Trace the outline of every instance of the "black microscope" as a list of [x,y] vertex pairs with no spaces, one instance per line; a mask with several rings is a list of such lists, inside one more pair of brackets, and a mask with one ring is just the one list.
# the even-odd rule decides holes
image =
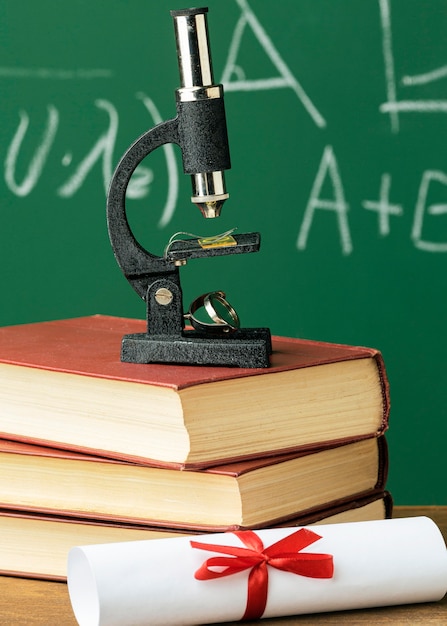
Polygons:
[[[225,233],[219,237],[171,240],[161,257],[152,254],[142,247],[134,237],[126,216],[126,190],[133,173],[141,161],[154,150],[167,143],[177,144],[181,149],[184,173],[192,176],[192,202],[197,205],[205,218],[217,218],[228,195],[226,190],[224,172],[231,168],[222,85],[214,85],[207,25],[207,7],[172,11],[174,24],[181,87],[176,90],[177,117],[159,124],[145,133],[131,145],[119,162],[111,181],[107,202],[107,217],[110,241],[117,261],[127,280],[147,305],[147,332],[123,336],[120,360],[137,363],[166,363],[264,368],[268,367],[271,350],[271,336],[268,328],[240,328],[239,317],[222,291],[206,293],[195,299],[184,314],[179,269],[191,259],[259,251],[260,233],[237,234]],[[211,321],[202,321],[197,313],[202,307]]]

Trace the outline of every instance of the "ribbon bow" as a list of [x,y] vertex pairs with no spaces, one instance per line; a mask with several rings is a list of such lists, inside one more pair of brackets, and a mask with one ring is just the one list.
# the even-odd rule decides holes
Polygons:
[[267,601],[268,589],[268,570],[267,565],[295,574],[315,578],[331,578],[333,574],[333,558],[331,554],[308,553],[299,552],[304,548],[319,540],[321,536],[306,528],[302,528],[266,548],[260,538],[252,530],[233,532],[247,547],[224,546],[216,544],[210,544],[191,541],[191,547],[225,554],[230,556],[218,556],[207,559],[195,573],[195,579],[200,580],[208,580],[232,575],[251,568],[248,581],[247,602],[243,620],[252,620],[259,619],[264,613]]

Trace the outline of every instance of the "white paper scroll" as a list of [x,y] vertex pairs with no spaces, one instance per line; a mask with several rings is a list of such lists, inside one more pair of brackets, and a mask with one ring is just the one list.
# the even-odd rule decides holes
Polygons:
[[[68,560],[68,587],[73,610],[80,626],[157,626],[205,624],[240,620],[247,608],[249,584],[256,595],[256,575],[253,561],[264,560],[263,568],[269,573],[266,606],[262,617],[270,617],[441,600],[447,590],[447,551],[442,535],[433,521],[425,517],[306,527],[308,532],[317,534],[309,545],[268,564],[263,556],[251,553],[251,561],[238,561],[240,566],[247,565],[242,571],[207,580],[198,580],[194,574],[210,560],[236,558],[230,554],[236,548],[247,548],[236,533],[221,533],[155,540],[78,547],[71,549]],[[256,538],[261,541],[267,554],[269,547],[297,532],[297,527],[256,530]],[[325,567],[324,577],[298,574],[280,567],[308,567],[302,554],[321,554],[326,556],[305,557],[316,561],[310,567]],[[222,548],[228,555],[192,547],[191,541],[230,547]],[[226,569],[211,565],[208,569],[213,573]],[[328,574],[329,560],[333,563],[333,574]]]

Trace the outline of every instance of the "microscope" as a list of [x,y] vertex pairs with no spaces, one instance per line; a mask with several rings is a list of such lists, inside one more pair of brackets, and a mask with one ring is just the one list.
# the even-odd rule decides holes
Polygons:
[[[231,168],[222,85],[214,84],[208,34],[207,7],[170,11],[173,18],[181,86],[176,91],[176,117],[161,123],[146,132],[131,145],[120,160],[111,180],[107,201],[107,218],[109,237],[116,260],[124,275],[136,292],[146,303],[147,332],[123,336],[120,360],[135,363],[155,363],[268,368],[272,348],[270,331],[266,328],[241,328],[238,316],[222,291],[209,292],[196,298],[185,314],[180,279],[180,269],[191,259],[255,252],[260,248],[260,233],[237,234],[225,233],[221,236],[203,238],[171,239],[162,256],[154,255],[140,245],[130,228],[126,213],[126,191],[132,175],[139,163],[154,150],[168,143],[177,144],[181,150],[184,173],[191,176],[192,188],[191,200],[206,219],[217,218],[227,197],[224,172]],[[202,307],[210,321],[203,321],[198,312]]]

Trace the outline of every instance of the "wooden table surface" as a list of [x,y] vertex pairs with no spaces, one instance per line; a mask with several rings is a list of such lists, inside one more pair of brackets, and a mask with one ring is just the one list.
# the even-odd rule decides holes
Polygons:
[[[0,626],[26,626],[30,625],[53,626],[77,626],[71,607],[66,584],[7,577],[0,577]],[[441,602],[359,610],[263,620],[255,623],[265,626],[288,626],[340,624],[379,624],[408,625],[420,624],[447,625],[447,594]],[[436,521],[447,541],[447,507],[395,507],[394,517],[426,515]],[[245,622],[245,624],[254,624],[254,622]]]

